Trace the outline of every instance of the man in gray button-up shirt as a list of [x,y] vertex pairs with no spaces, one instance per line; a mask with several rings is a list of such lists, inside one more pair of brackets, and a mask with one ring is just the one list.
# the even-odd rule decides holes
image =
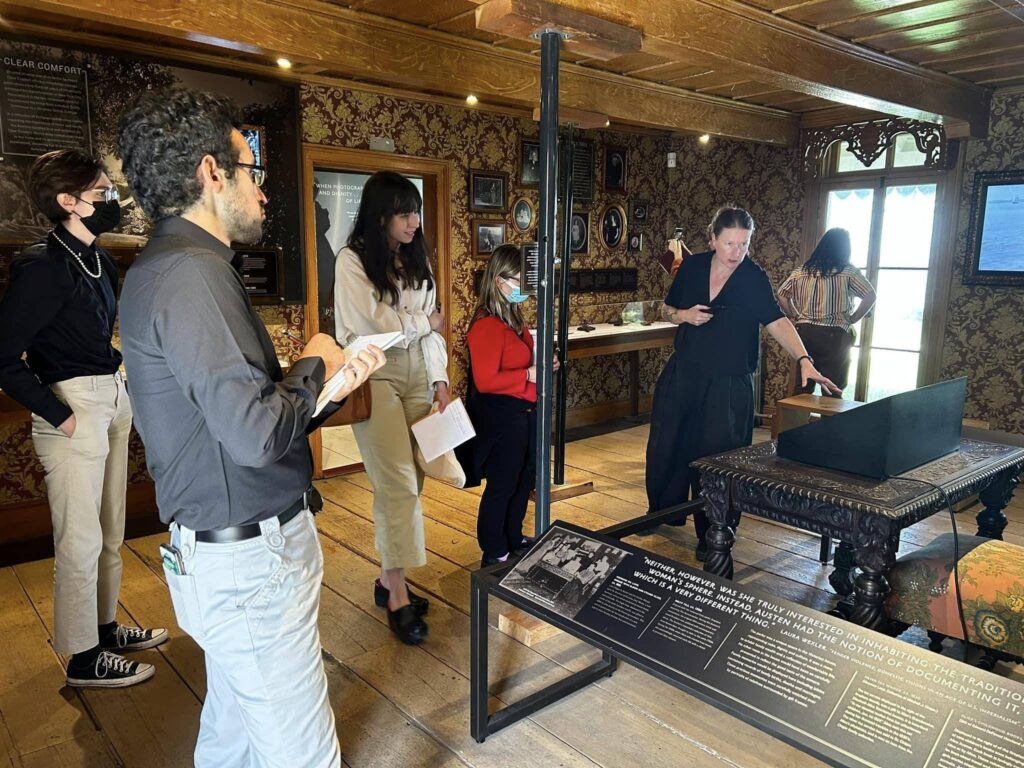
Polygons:
[[259,188],[265,174],[238,129],[238,115],[228,99],[174,88],[142,95],[122,116],[119,140],[124,169],[137,202],[157,222],[151,240],[128,272],[121,297],[121,341],[138,428],[144,442],[162,519],[171,525],[170,547],[162,547],[164,571],[179,625],[205,650],[207,663],[207,692],[195,754],[196,768],[246,765],[339,768],[341,759],[320,651],[317,622],[323,561],[314,523],[302,497],[310,482],[312,465],[306,436],[324,379],[344,369],[349,393],[385,361],[379,348],[349,361],[331,336],[317,334],[284,378],[269,335],[251,306],[241,280],[231,265],[231,242],[252,243],[260,238],[266,198]]

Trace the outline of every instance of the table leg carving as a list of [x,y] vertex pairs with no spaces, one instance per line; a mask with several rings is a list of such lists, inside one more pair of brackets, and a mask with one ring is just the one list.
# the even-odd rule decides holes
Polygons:
[[728,579],[733,579],[734,568],[731,550],[736,537],[730,523],[729,479],[704,473],[701,479],[703,496],[705,500],[705,512],[709,519],[710,527],[706,535],[708,550],[704,565],[704,571]]
[[882,607],[890,589],[886,575],[894,563],[897,542],[890,541],[880,544],[875,544],[855,549],[855,561],[862,571],[854,580],[853,605],[848,617],[850,621],[862,626],[884,632],[888,630],[889,623]]
[[829,577],[829,583],[837,594],[843,597],[850,595],[854,589],[854,581],[856,574],[854,551],[853,546],[844,541],[839,543],[834,555],[834,569]]
[[977,516],[978,530],[978,536],[1001,540],[1003,531],[1007,524],[1007,518],[1004,511],[1010,501],[1020,478],[1011,472],[999,474],[985,489],[978,494],[984,508]]

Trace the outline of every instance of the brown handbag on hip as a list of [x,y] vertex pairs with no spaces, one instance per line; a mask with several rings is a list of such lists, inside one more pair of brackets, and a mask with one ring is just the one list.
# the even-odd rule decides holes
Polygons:
[[370,418],[372,402],[370,381],[366,381],[350,394],[340,408],[323,422],[320,427],[329,427],[344,426],[366,421]]

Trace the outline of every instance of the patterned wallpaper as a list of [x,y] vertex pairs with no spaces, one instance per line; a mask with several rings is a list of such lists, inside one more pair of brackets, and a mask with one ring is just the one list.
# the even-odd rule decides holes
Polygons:
[[[670,282],[655,258],[676,225],[685,227],[692,248],[703,248],[702,232],[711,214],[720,203],[731,200],[748,205],[759,223],[753,253],[777,281],[796,263],[803,198],[797,153],[782,149],[730,141],[713,141],[706,147],[689,138],[612,131],[584,132],[583,138],[595,141],[595,201],[575,208],[590,212],[590,252],[574,258],[574,267],[637,267],[640,285],[638,291],[573,295],[569,313],[574,326],[583,320],[606,321],[627,301],[662,300]],[[509,201],[524,193],[537,203],[537,190],[518,187],[520,139],[536,139],[539,129],[534,121],[454,106],[427,103],[378,94],[312,85],[300,88],[304,141],[326,145],[366,149],[371,136],[384,135],[394,139],[396,153],[446,159],[453,163],[451,262],[453,286],[453,381],[461,390],[466,363],[464,338],[474,303],[472,275],[483,263],[471,257],[470,219],[486,217],[467,210],[467,186],[469,168],[505,172],[509,178]],[[618,355],[574,361],[569,376],[568,405],[572,408],[628,399],[626,356]],[[649,217],[644,232],[644,251],[638,254],[606,249],[599,239],[599,214],[607,203],[620,203],[627,209],[630,198],[649,201]],[[602,170],[605,146],[627,149],[626,193],[603,190]],[[641,353],[641,394],[650,393],[669,352],[668,348]],[[787,366],[772,352],[767,362],[770,397],[784,396]],[[666,152],[677,151],[680,165],[675,169],[666,169]],[[528,238],[516,234],[506,213],[509,238],[517,243]]]
[[967,253],[967,241],[974,176],[976,172],[1024,169],[1024,95],[997,95],[993,98],[989,138],[967,142],[951,283],[942,355],[941,378],[968,376],[966,416],[989,421],[994,429],[1024,434],[1024,288],[964,285],[962,281]]

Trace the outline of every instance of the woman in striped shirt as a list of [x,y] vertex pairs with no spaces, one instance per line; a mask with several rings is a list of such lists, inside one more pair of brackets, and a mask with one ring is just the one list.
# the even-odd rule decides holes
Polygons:
[[[876,295],[874,289],[857,268],[850,264],[851,246],[849,232],[841,228],[834,228],[825,232],[810,257],[801,268],[794,270],[778,290],[779,304],[794,323],[801,338],[819,371],[843,390],[847,385],[851,346],[855,338],[852,327],[874,306]],[[794,394],[814,392],[815,382],[809,380],[803,387],[795,375],[793,385]],[[831,394],[823,389],[823,394],[841,398],[841,393]],[[860,299],[855,309],[854,298]]]

